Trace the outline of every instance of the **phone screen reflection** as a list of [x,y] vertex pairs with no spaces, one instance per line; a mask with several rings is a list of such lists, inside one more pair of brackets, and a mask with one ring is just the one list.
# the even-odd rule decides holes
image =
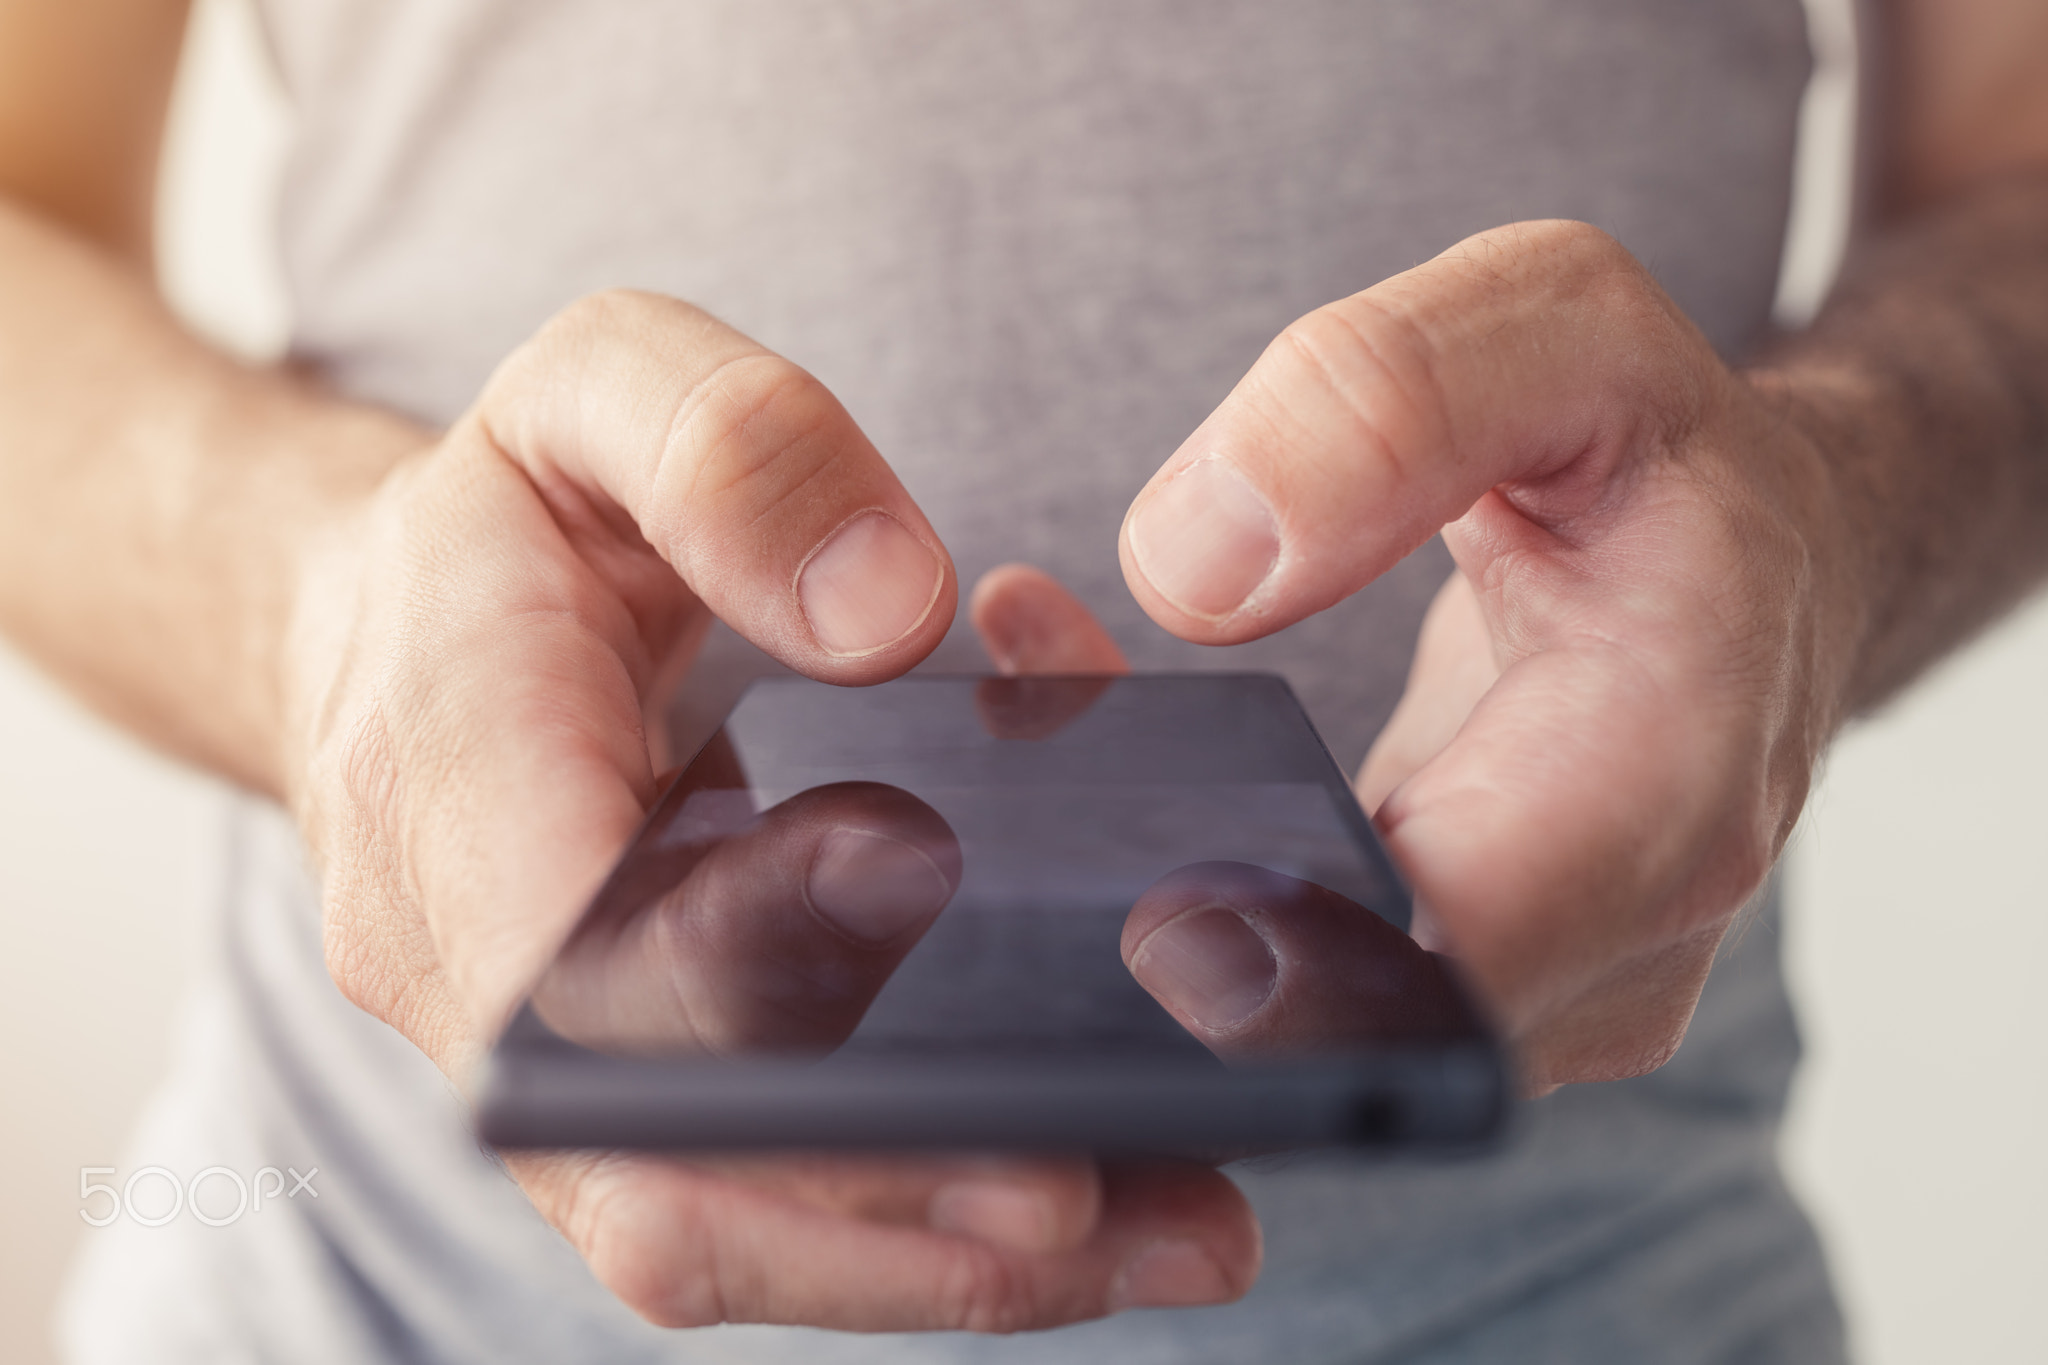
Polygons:
[[[1342,778],[1281,681],[1254,675],[1014,678],[915,678],[865,691],[780,680],[757,684],[667,793],[536,989],[522,1027],[598,1052],[624,1056],[862,1064],[937,1059],[1140,1057],[1150,1064],[1212,1068],[1370,1047],[1443,1045],[1484,1033],[1445,961],[1410,937],[1411,904]],[[1252,956],[1250,985],[1218,984],[1211,1004],[1247,1015],[1220,1028],[1203,1006],[1201,965],[1170,945],[1236,932]]]

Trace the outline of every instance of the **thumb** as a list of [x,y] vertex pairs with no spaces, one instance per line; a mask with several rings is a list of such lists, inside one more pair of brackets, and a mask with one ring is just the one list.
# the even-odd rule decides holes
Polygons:
[[1136,497],[1120,536],[1120,557],[1133,595],[1160,625],[1199,644],[1231,644],[1263,636],[1337,603],[1377,577],[1497,486],[1513,491],[1518,512],[1553,531],[1608,505],[1637,452],[1669,444],[1697,424],[1712,399],[1712,350],[1641,265],[1610,237],[1581,223],[1520,224],[1482,234],[1413,269],[1292,323]]

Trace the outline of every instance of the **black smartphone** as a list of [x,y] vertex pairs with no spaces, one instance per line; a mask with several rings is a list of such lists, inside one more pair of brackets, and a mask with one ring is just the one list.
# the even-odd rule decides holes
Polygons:
[[[1481,1145],[1500,1131],[1510,1101],[1506,1059],[1450,960],[1412,937],[1412,900],[1341,773],[1285,681],[1273,675],[1197,673],[1012,678],[916,675],[858,690],[787,678],[757,681],[661,798],[491,1056],[476,1091],[481,1136],[505,1147],[1039,1149],[1197,1155],[1336,1145],[1403,1150]],[[1175,920],[1216,911],[1239,917],[1270,953],[1271,977],[1217,985],[1225,1015],[1251,1007],[1242,1026],[1170,1008],[1140,983],[1152,934]],[[1237,933],[1213,918],[1196,935]]]

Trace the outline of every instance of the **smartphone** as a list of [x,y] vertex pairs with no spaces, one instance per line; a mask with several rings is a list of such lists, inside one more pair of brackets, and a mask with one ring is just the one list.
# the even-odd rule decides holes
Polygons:
[[[662,796],[488,1060],[475,1091],[480,1135],[497,1146],[672,1149],[1049,1149],[1197,1156],[1333,1145],[1385,1150],[1479,1147],[1500,1133],[1510,1102],[1505,1055],[1448,956],[1415,939],[1413,901],[1340,771],[1284,679],[1264,674],[1189,673],[1014,678],[916,675],[856,690],[787,677],[757,681]],[[1272,974],[1218,987],[1225,1014],[1252,1005],[1248,1023],[1215,1029],[1146,989],[1148,946],[1162,926],[1220,912],[1256,927]],[[1214,917],[1196,925],[1197,937],[1236,932]]]

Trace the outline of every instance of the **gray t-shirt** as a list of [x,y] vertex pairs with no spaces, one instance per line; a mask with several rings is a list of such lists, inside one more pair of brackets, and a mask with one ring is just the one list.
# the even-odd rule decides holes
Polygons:
[[[300,356],[343,391],[440,422],[462,410],[496,361],[562,304],[601,286],[634,285],[689,298],[806,366],[833,388],[905,480],[971,582],[984,567],[1020,557],[1054,571],[1098,611],[1140,668],[1273,668],[1289,675],[1342,762],[1355,764],[1397,695],[1422,608],[1448,567],[1433,545],[1340,607],[1262,642],[1220,651],[1175,642],[1140,614],[1121,585],[1114,532],[1133,493],[1289,320],[1498,223],[1543,216],[1589,219],[1631,246],[1724,351],[1737,353],[1765,328],[1785,229],[1796,114],[1809,63],[1799,0],[1004,0],[263,0],[273,49],[301,118],[281,223]],[[241,817],[219,974],[191,1011],[177,1075],[140,1138],[135,1158],[170,1167],[319,1165],[321,1197],[274,1204],[230,1227],[114,1228],[97,1238],[66,1310],[67,1338],[79,1360],[1450,1362],[1830,1361],[1841,1334],[1817,1248],[1774,1167],[1775,1128],[1797,1048],[1768,915],[1730,945],[1677,1061],[1639,1082],[1573,1088],[1530,1108],[1517,1144],[1481,1163],[1373,1167],[1315,1158],[1238,1171],[1269,1239],[1265,1277],[1238,1306],[1141,1314],[1024,1338],[864,1337],[755,1327],[657,1333],[614,1304],[471,1140],[452,1090],[406,1043],[341,1000],[321,968],[315,891],[282,818],[253,806]],[[700,724],[764,658],[720,632],[683,707]],[[933,663],[975,667],[973,644],[956,629]]]

